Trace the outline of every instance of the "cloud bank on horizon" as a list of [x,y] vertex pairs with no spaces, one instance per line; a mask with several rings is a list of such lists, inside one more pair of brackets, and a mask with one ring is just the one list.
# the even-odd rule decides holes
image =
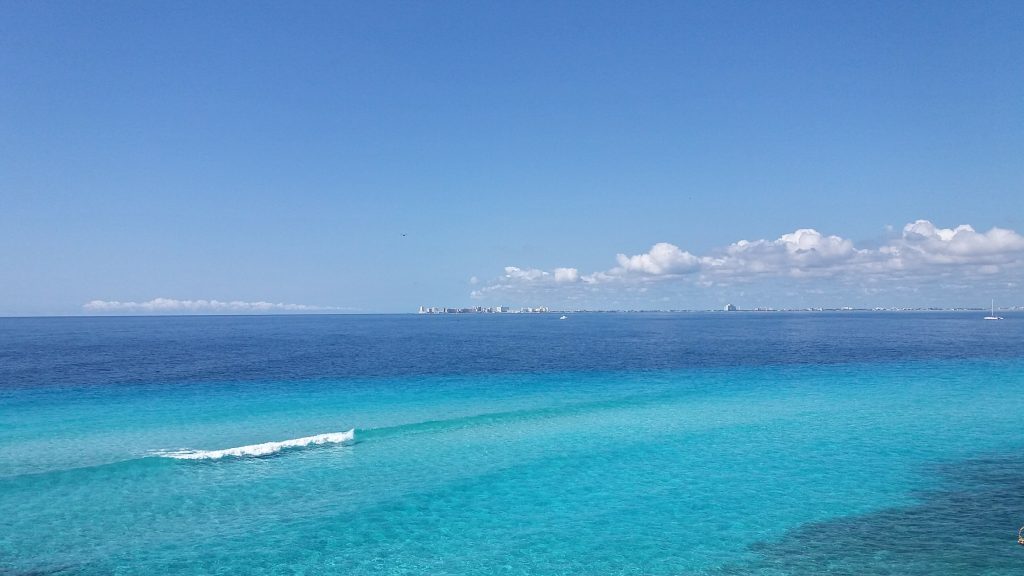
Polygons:
[[470,294],[477,299],[514,292],[569,290],[574,286],[592,291],[672,282],[703,288],[734,285],[771,279],[808,280],[837,280],[878,286],[888,280],[912,283],[957,275],[963,278],[1005,276],[1009,285],[1015,285],[1016,275],[1024,269],[1024,237],[1012,230],[995,227],[986,232],[979,232],[967,224],[941,229],[928,220],[918,220],[904,225],[901,233],[875,248],[859,248],[849,239],[807,228],[784,234],[774,240],[741,240],[705,255],[695,255],[671,243],[659,242],[643,254],[629,255],[620,253],[616,257],[617,265],[607,270],[583,274],[577,268],[565,267],[549,271],[533,268],[505,267],[503,275]]
[[241,301],[237,300],[227,301],[199,299],[195,300],[184,300],[165,298],[157,298],[142,302],[129,301],[125,302],[117,301],[93,300],[81,306],[84,311],[90,313],[123,313],[158,314],[191,313],[195,314],[210,313],[243,313],[318,312],[339,311],[341,308],[285,303],[274,303],[262,301]]

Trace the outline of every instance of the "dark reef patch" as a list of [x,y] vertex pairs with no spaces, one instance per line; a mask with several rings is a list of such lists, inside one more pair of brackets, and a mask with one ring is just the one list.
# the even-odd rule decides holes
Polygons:
[[911,506],[886,509],[870,514],[808,524],[791,531],[778,541],[754,543],[750,548],[756,558],[747,563],[723,566],[718,574],[802,574],[931,576],[937,574],[1024,574],[1024,547],[1016,542],[1017,529],[1024,523],[1024,456],[1004,455],[973,459],[935,467],[932,471],[943,479],[938,489],[918,494],[919,502]]
[[73,567],[69,565],[64,566],[46,567],[19,570],[7,569],[0,566],[0,576],[51,576],[65,574]]

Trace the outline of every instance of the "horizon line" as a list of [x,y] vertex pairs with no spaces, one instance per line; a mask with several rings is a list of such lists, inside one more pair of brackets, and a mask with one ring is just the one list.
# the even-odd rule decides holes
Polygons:
[[[100,318],[184,318],[207,317],[276,317],[321,316],[468,316],[497,317],[504,316],[533,316],[571,313],[576,314],[629,314],[658,313],[663,314],[726,313],[733,314],[738,312],[759,313],[781,312],[786,313],[870,312],[881,313],[938,312],[985,312],[985,308],[979,307],[842,307],[762,308],[740,308],[728,311],[721,308],[693,309],[551,309],[547,312],[515,313],[448,313],[422,314],[415,311],[407,312],[304,312],[287,313],[169,314],[0,314],[0,319],[23,319]],[[998,311],[1011,312],[1024,310],[1018,306],[996,307]]]

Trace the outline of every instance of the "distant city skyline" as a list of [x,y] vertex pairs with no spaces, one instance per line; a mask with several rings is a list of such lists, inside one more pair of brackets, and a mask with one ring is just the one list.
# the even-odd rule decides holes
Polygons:
[[610,309],[841,308],[1024,306],[1024,32],[1024,4],[1017,2],[843,4],[811,2],[741,3],[470,3],[142,4],[122,1],[75,5],[0,1],[0,311],[0,315],[351,313],[414,313],[419,306]]

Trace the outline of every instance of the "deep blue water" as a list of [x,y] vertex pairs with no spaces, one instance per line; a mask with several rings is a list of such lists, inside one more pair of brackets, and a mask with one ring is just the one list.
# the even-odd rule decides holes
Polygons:
[[[1018,574],[1024,572],[1024,548],[1014,541],[1024,514],[1024,323],[1012,314],[1001,322],[982,322],[980,313],[692,313],[550,315],[169,317],[147,318],[0,318],[0,574]],[[286,447],[264,444],[353,430],[354,440]],[[255,446],[220,458],[218,450]]]

